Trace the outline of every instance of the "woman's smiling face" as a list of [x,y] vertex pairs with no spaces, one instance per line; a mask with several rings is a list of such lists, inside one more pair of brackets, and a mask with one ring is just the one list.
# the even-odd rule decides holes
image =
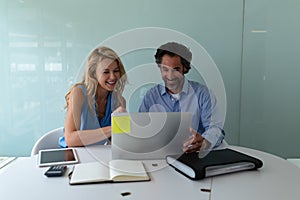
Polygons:
[[96,77],[101,88],[102,88],[108,91],[113,91],[114,88],[120,78],[120,68],[117,62],[117,61],[106,58],[99,62],[96,71]]

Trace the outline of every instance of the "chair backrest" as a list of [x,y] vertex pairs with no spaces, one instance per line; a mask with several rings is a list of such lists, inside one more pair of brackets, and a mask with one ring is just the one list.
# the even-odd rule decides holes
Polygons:
[[64,127],[60,127],[60,128],[55,129],[48,132],[39,138],[34,145],[31,152],[31,156],[38,154],[39,150],[44,149],[54,149],[59,148],[58,141],[59,137],[63,136],[64,132]]

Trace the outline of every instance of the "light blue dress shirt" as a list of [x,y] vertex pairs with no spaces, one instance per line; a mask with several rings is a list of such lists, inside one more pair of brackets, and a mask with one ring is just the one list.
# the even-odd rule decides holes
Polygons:
[[174,98],[172,95],[167,92],[164,84],[159,84],[149,89],[144,97],[142,102],[139,108],[139,112],[192,112],[192,128],[196,130],[201,133],[204,138],[211,143],[213,147],[219,146],[224,138],[225,134],[223,129],[224,121],[221,116],[217,103],[215,96],[212,93],[206,86],[202,85],[198,82],[190,81],[185,78],[183,88],[179,95],[178,99]]
[[[87,96],[87,91],[84,85],[81,85],[76,86],[81,88],[84,95],[84,101],[81,113],[81,119],[80,130],[86,130],[97,129],[102,127],[111,126],[112,101],[112,97],[111,93],[109,93],[106,106],[105,116],[98,120],[97,114],[95,114],[96,112],[96,105],[94,105],[94,113],[89,109],[88,105]],[[67,147],[67,145],[65,141],[65,137],[61,137],[60,139],[59,137],[59,146],[62,147]],[[109,140],[107,139],[103,140],[96,144],[104,144]]]

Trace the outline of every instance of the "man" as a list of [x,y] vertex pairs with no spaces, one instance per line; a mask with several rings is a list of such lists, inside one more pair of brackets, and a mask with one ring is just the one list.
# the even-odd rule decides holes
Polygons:
[[155,56],[156,62],[160,70],[164,85],[159,84],[148,90],[144,97],[139,109],[139,112],[192,112],[192,127],[190,128],[191,136],[183,145],[183,150],[187,153],[218,146],[221,144],[225,134],[223,128],[224,123],[218,108],[215,96],[209,91],[207,87],[197,82],[187,80],[184,75],[188,73],[190,69],[190,63],[192,58],[192,54],[188,48],[181,44],[174,42],[169,42],[159,47],[156,52]]

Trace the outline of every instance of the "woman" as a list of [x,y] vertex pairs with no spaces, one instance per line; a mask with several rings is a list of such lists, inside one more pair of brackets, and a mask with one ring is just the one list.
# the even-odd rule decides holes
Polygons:
[[111,135],[111,112],[122,112],[126,110],[126,102],[122,95],[127,78],[123,64],[117,54],[111,49],[107,47],[99,47],[92,52],[88,58],[84,75],[82,81],[73,85],[65,97],[67,111],[64,129],[65,127],[64,137],[60,138],[59,143],[61,147],[70,147],[90,145],[95,143],[104,144],[108,142]]

